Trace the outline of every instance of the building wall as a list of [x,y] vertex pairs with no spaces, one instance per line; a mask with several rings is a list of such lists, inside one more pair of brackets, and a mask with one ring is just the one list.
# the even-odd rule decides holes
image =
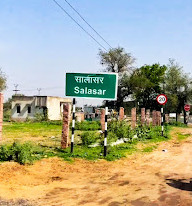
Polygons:
[[60,98],[58,98],[48,97],[47,100],[48,117],[49,120],[60,120],[62,118],[61,113],[61,111]]
[[[64,103],[69,102],[67,103],[71,103],[71,99],[62,98],[58,97],[47,97],[47,102],[48,118],[50,120],[62,120],[63,104]],[[71,111],[71,107],[70,105],[70,109]]]
[[[14,97],[12,102],[11,119],[17,121],[24,121],[28,118],[31,119],[35,118],[35,115],[37,112],[42,113],[44,109],[36,108],[35,103],[35,98],[33,97]],[[20,105],[20,113],[17,113],[17,106]],[[31,108],[31,113],[28,113],[28,106],[32,107]]]
[[[69,102],[67,103],[71,103],[71,99],[56,97],[47,97],[47,103],[48,115],[48,119],[51,120],[62,120],[63,104],[64,103]],[[70,109],[71,111],[71,107],[70,105]]]
[[[66,102],[71,103],[71,99],[62,98],[56,97],[52,97],[46,96],[48,97],[22,96],[24,97],[18,96],[14,96],[13,99],[12,104],[11,119],[17,121],[24,121],[28,118],[30,119],[34,119],[36,114],[38,113],[43,114],[43,107],[46,107],[47,109],[47,113],[49,121],[50,120],[61,120],[62,118],[62,106]],[[17,113],[17,105],[20,105],[21,111],[20,113]],[[28,113],[28,106],[31,106],[31,113]],[[71,109],[71,105],[70,103],[70,107]]]
[[75,117],[76,115],[76,121],[80,122],[85,120],[85,116],[84,112],[76,112]]

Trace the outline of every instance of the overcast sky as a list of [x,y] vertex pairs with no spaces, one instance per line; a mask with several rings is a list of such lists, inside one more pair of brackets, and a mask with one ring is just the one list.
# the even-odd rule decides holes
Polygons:
[[[41,95],[59,96],[64,97],[64,74],[66,71],[75,72],[97,72],[103,69],[100,63],[98,56],[99,45],[88,36],[66,15],[61,10],[52,0],[0,0],[0,66],[8,78],[8,89],[4,92],[6,97],[10,97],[13,94],[14,84],[17,84],[22,93],[26,95],[38,95],[37,88],[42,88]],[[99,0],[92,1],[88,0],[68,0],[95,29],[114,47],[120,46],[125,48],[126,52],[130,52],[137,60],[135,66],[154,63],[167,64],[169,58],[174,58],[182,65],[185,72],[192,72],[191,56],[192,44],[192,0],[107,0],[103,1]],[[89,32],[105,47],[109,50],[109,47],[93,33],[90,29],[71,9],[64,0],[57,1]],[[84,99],[78,103],[97,103],[97,101],[88,101]]]

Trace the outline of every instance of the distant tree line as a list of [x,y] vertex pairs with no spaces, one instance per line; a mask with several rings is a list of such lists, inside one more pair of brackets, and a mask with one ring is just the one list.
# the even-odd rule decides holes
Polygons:
[[180,65],[173,59],[169,59],[169,63],[166,65],[160,65],[159,63],[155,63],[151,65],[144,65],[139,68],[134,68],[135,58],[129,53],[125,52],[124,48],[119,47],[111,49],[107,52],[100,50],[99,55],[101,64],[105,67],[104,71],[109,72],[115,72],[119,74],[118,90],[118,94],[117,101],[109,101],[109,107],[114,107],[117,109],[122,106],[124,106],[127,99],[131,97],[137,106],[141,108],[144,107],[147,109],[160,109],[160,105],[156,102],[156,98],[158,94],[165,93],[168,97],[168,102],[166,105],[166,111],[180,113],[182,110],[184,113],[184,104],[192,102],[192,79],[190,75],[185,73]]
[[[168,97],[168,101],[166,105],[166,112],[174,112],[178,113],[183,112],[185,113],[184,109],[184,105],[187,103],[192,104],[192,81],[191,74],[186,74],[181,66],[173,59],[169,59],[169,63],[166,65],[160,65],[159,63],[155,63],[151,65],[144,65],[139,68],[133,67],[136,60],[131,53],[127,53],[124,48],[120,47],[116,48],[111,48],[108,52],[100,50],[99,52],[100,62],[105,68],[104,71],[109,72],[115,72],[119,74],[118,85],[118,90],[117,101],[110,101],[108,104],[109,107],[118,109],[123,106],[127,105],[131,107],[136,106],[140,108],[144,107],[152,110],[154,109],[159,110],[161,106],[157,103],[156,98],[158,94],[165,93]],[[7,85],[7,80],[5,75],[0,68],[0,92],[6,89]],[[4,113],[6,117],[10,116],[11,102],[10,98],[4,105]],[[132,102],[127,101],[132,99]]]

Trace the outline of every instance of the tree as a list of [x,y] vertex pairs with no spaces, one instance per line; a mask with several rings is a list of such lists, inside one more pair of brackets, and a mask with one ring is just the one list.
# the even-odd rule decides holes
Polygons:
[[165,72],[167,68],[165,65],[160,66],[160,64],[155,64],[151,65],[145,65],[140,68],[136,69],[133,73],[130,79],[131,89],[135,97],[137,102],[139,102],[141,107],[144,107],[150,109],[155,109],[159,106],[156,103],[156,96],[160,93],[162,92],[162,86],[164,79]]
[[7,79],[5,75],[2,71],[0,67],[0,92],[1,92],[7,88],[7,84],[5,83],[7,83]]
[[126,53],[124,49],[125,48],[119,47],[117,48],[113,48],[111,49],[107,52],[100,50],[99,53],[100,61],[102,65],[106,67],[104,70],[106,72],[115,72],[119,74],[118,85],[117,101],[115,102],[113,101],[108,104],[112,106],[118,108],[123,105],[123,101],[125,97],[129,95],[130,91],[129,85],[127,80],[130,78],[130,74],[133,68],[133,65],[135,61],[135,59],[130,53]]
[[[7,88],[7,79],[5,75],[2,71],[0,67],[0,92],[1,92]],[[9,101],[8,99],[7,104],[3,105],[5,106],[4,110],[6,111],[4,114],[4,118],[6,115],[10,116],[10,106],[11,108],[10,103],[11,105],[10,100]]]
[[9,98],[3,105],[3,117],[5,121],[9,121],[11,117],[11,110],[12,98]]
[[101,64],[104,66],[107,66],[105,70],[106,71],[110,72],[123,73],[123,72],[131,70],[133,67],[134,62],[135,64],[135,59],[130,53],[126,53],[124,49],[125,48],[119,47],[117,48],[113,48],[108,51],[110,52],[105,52],[101,50],[99,52],[99,56],[101,60]]
[[[179,113],[182,111],[184,112],[184,117],[185,115],[184,106],[187,102],[191,102],[192,100],[192,80],[189,74],[185,74],[183,71],[181,66],[173,59],[169,59],[168,69],[165,76],[165,90],[169,100],[167,106],[168,111]],[[185,124],[186,123],[186,119],[184,119]]]

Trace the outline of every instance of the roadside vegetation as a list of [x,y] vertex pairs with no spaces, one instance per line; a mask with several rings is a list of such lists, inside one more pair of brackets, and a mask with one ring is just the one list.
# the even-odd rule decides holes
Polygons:
[[[77,130],[75,132],[75,142],[74,153],[70,154],[70,147],[66,149],[60,149],[61,133],[61,129],[62,127],[61,122],[28,122],[18,123],[12,122],[4,124],[3,136],[3,140],[0,147],[0,161],[13,161],[18,162],[21,164],[31,164],[35,161],[43,158],[47,158],[56,156],[68,161],[73,161],[74,158],[81,158],[89,160],[94,160],[105,159],[109,161],[116,160],[136,152],[150,152],[157,148],[159,142],[166,141],[170,139],[169,131],[171,130],[171,126],[165,126],[164,136],[161,136],[161,127],[143,127],[139,125],[134,129],[131,128],[128,122],[124,121],[111,121],[108,125],[108,146],[107,150],[108,154],[105,158],[103,155],[103,143],[104,137],[100,129],[100,122],[87,122],[85,121],[81,123],[77,123]],[[180,139],[186,138],[187,136],[184,137],[180,135]],[[142,144],[142,148],[137,146]]]
[[[176,113],[176,121],[179,113],[183,112],[184,116],[184,121],[186,124],[186,113],[184,110],[184,103],[191,102],[192,96],[192,80],[190,74],[186,74],[178,63],[173,59],[169,59],[168,65],[163,65],[156,63],[149,65],[145,64],[139,68],[135,68],[134,65],[136,59],[122,47],[110,48],[108,52],[100,50],[98,55],[105,72],[115,72],[119,74],[118,83],[117,101],[109,101],[108,104],[109,109],[115,109],[118,111],[122,105],[125,109],[126,114],[133,107],[138,104],[138,109],[143,108],[153,110],[160,110],[160,106],[156,101],[157,94],[165,93],[168,97],[168,101],[166,105],[166,112],[169,113],[171,112]],[[38,159],[56,156],[72,161],[75,158],[81,158],[93,160],[104,159],[103,154],[103,143],[104,137],[101,131],[101,126],[99,121],[87,122],[89,121],[76,122],[75,129],[75,146],[73,155],[70,152],[70,148],[63,150],[60,149],[62,121],[48,121],[48,115],[36,114],[34,121],[28,120],[24,123],[17,123],[11,122],[11,103],[12,99],[10,97],[4,105],[4,118],[3,137],[0,148],[0,161],[15,161],[24,164],[29,164]],[[165,126],[164,136],[161,136],[161,127],[150,127],[138,125],[135,129],[131,129],[130,124],[125,121],[111,121],[108,125],[108,136],[107,140],[108,144],[106,160],[115,160],[133,153],[134,152],[150,152],[154,150],[160,141],[164,141],[169,139],[169,131],[172,126],[186,127],[186,125],[176,122]],[[6,88],[6,78],[0,69],[0,92]],[[129,104],[124,102],[124,100],[131,95],[134,100]],[[146,144],[143,148],[138,148],[138,143]],[[185,139],[187,136],[178,135],[180,140]],[[104,100],[103,106],[106,104]]]

